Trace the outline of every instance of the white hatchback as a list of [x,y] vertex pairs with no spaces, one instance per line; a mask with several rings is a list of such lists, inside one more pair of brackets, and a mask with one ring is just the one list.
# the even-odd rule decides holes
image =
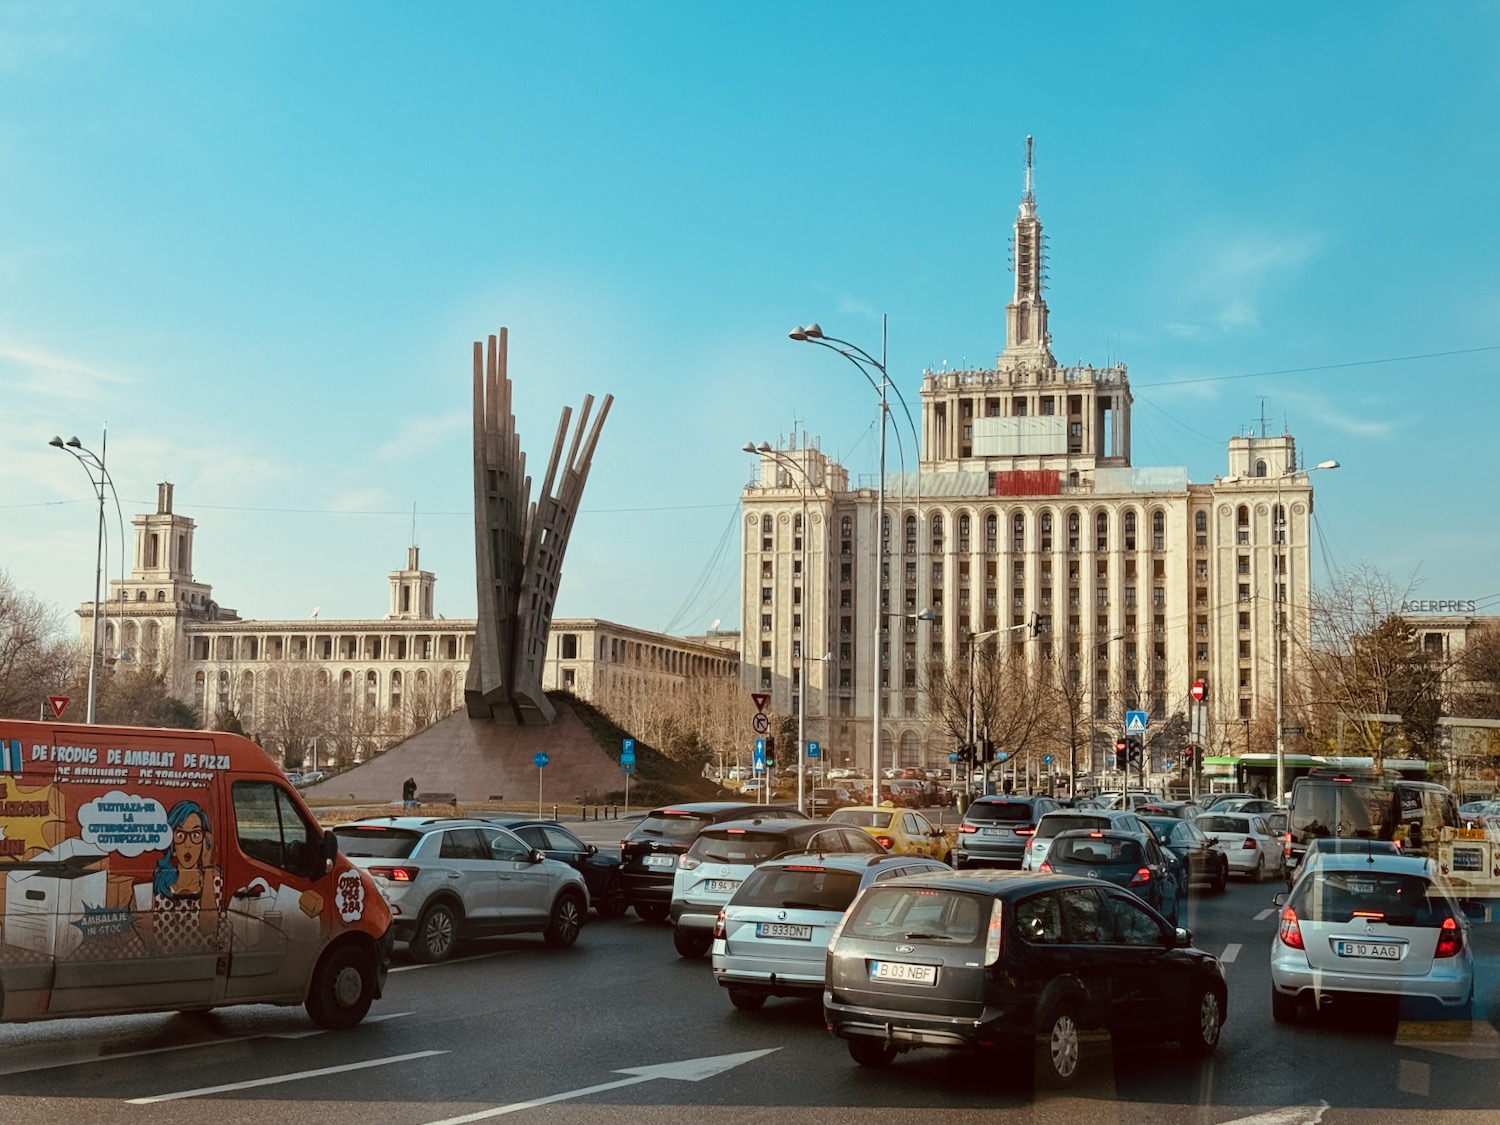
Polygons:
[[1219,813],[1209,810],[1194,821],[1197,828],[1207,836],[1217,841],[1216,847],[1227,855],[1230,874],[1247,876],[1257,881],[1280,874],[1282,862],[1282,838],[1272,831],[1264,816],[1245,813]]
[[1275,900],[1282,910],[1271,953],[1272,1015],[1279,1023],[1295,1020],[1300,1000],[1310,999],[1319,1006],[1340,995],[1380,995],[1433,1001],[1443,1010],[1467,1019],[1472,1011],[1474,973],[1469,924],[1457,901],[1439,884],[1435,862],[1419,857],[1372,854],[1329,854]]

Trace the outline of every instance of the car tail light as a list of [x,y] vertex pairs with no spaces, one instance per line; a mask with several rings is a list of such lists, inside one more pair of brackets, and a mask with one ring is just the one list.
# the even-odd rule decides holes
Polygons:
[[977,826],[966,822],[964,822],[959,825],[959,832],[962,834],[970,834],[975,833],[979,830]]
[[1127,885],[1131,887],[1143,886],[1149,884],[1151,876],[1150,869],[1146,867],[1140,867]]
[[1291,835],[1289,832],[1283,835],[1283,852],[1284,856],[1289,858],[1292,854]]
[[712,930],[712,937],[716,939],[723,939],[726,935],[726,917],[727,911],[722,908],[718,913],[715,923]]
[[1018,827],[1013,830],[1017,836],[1032,836],[1035,832],[1035,826],[1029,826]]
[[702,860],[688,855],[684,855],[678,858],[678,865],[682,870],[691,871],[701,865]]
[[1281,913],[1278,930],[1278,937],[1281,942],[1289,947],[1301,950],[1305,949],[1299,921],[1295,912],[1291,907],[1286,907]]
[[876,841],[884,847],[888,849],[893,846],[893,837],[883,834],[875,837]]
[[1039,871],[1044,872],[1052,872],[1054,869],[1050,863],[1051,862],[1044,861],[1040,866]]
[[1257,846],[1255,840],[1247,837],[1242,841],[1241,850],[1254,850]]
[[401,866],[381,866],[369,868],[370,874],[375,877],[384,878],[396,882],[414,882],[419,873],[419,868],[405,865]]
[[995,898],[992,904],[992,910],[986,937],[985,956],[985,965],[996,965],[1000,959],[1003,947],[1002,936],[1003,909],[1001,899]]
[[1442,923],[1434,956],[1438,958],[1443,958],[1456,956],[1462,948],[1462,934],[1455,919],[1451,916],[1444,919]]
[[826,870],[823,866],[815,865],[796,865],[790,864],[785,866],[785,870],[793,871],[816,872],[820,873]]

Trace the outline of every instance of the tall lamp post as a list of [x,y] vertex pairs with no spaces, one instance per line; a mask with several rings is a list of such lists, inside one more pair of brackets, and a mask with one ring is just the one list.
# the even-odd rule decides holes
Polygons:
[[[804,586],[808,584],[807,547],[809,532],[807,508],[807,489],[810,483],[805,464],[799,464],[764,441],[758,445],[748,442],[742,447],[744,452],[771,458],[780,464],[797,469],[800,479],[799,488],[801,495],[801,530],[799,556]],[[806,756],[805,721],[806,709],[805,644],[799,641],[797,650],[796,682],[798,741],[797,768],[797,808],[805,812],[805,760]]]
[[[881,357],[878,361],[870,353],[849,342],[826,335],[816,322],[796,327],[788,333],[792,340],[817,344],[841,355],[855,366],[878,393],[880,408],[880,428],[877,508],[874,528],[876,579],[876,607],[873,616],[873,647],[871,655],[872,689],[872,774],[878,774],[883,716],[882,699],[882,645],[885,629],[885,539],[886,427],[888,412],[888,389],[894,389],[910,421],[910,412],[900,391],[890,383],[887,368],[887,319],[882,315]],[[878,381],[872,373],[872,369],[879,374]]]
[[1275,502],[1272,513],[1273,586],[1274,688],[1276,771],[1276,803],[1283,802],[1286,793],[1285,744],[1283,724],[1282,666],[1283,662],[1284,602],[1280,595],[1282,583],[1287,574],[1283,556],[1285,517],[1282,507],[1282,481],[1289,477],[1304,476],[1313,471],[1339,469],[1341,464],[1336,460],[1327,460],[1309,468],[1284,470],[1276,478]]
[[65,440],[55,435],[48,444],[69,453],[84,469],[97,496],[98,506],[96,545],[96,569],[91,630],[91,648],[88,676],[86,722],[92,725],[96,721],[97,675],[100,652],[100,617],[106,486],[113,492],[114,486],[108,474],[105,462],[107,451],[107,427],[102,436],[100,455],[96,455],[83,446],[76,435]]
[[[977,745],[978,735],[975,682],[976,676],[976,658],[980,643],[998,635],[1003,630],[993,629],[971,634],[969,639],[968,728],[968,742],[971,752]],[[971,792],[973,771],[971,767],[965,786],[965,792]]]

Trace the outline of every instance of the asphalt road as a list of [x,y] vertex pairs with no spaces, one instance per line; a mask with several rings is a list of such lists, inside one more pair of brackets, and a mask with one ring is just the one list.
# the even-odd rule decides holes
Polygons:
[[[1283,1028],[1270,1020],[1267,950],[1275,929],[1270,898],[1279,885],[1233,884],[1225,895],[1194,902],[1189,921],[1199,945],[1226,958],[1231,1009],[1218,1056],[1192,1064],[1173,1047],[1092,1044],[1083,1084],[1064,1096],[1032,1089],[1030,1059],[1012,1065],[930,1052],[907,1053],[885,1072],[862,1071],[825,1031],[815,1003],[775,999],[759,1012],[736,1012],[713,982],[706,961],[683,962],[672,950],[669,929],[635,920],[591,921],[575,949],[551,952],[532,936],[469,943],[453,963],[418,967],[400,949],[386,994],[365,1024],[349,1033],[320,1032],[299,1009],[229,1009],[201,1016],[141,1016],[0,1027],[0,1121],[41,1125],[139,1121],[171,1125],[387,1122],[404,1125],[504,1117],[523,1123],[698,1123],[716,1116],[743,1122],[855,1124],[986,1120],[1073,1123],[1159,1122],[1185,1125],[1402,1122],[1500,1120],[1500,925],[1478,930],[1479,1006],[1474,1023],[1430,1022],[1376,1006],[1346,1009]],[[602,825],[589,836],[617,840],[616,825]]]

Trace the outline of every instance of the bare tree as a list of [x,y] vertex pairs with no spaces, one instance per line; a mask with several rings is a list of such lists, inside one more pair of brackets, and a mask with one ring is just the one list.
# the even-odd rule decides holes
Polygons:
[[976,740],[987,738],[1010,759],[1025,765],[1043,752],[1052,709],[1052,687],[1021,643],[978,647],[967,659],[949,664],[933,664],[929,669],[926,689],[929,712],[956,744],[968,743],[971,717]]
[[14,585],[6,572],[0,569],[0,717],[39,719],[48,696],[68,692],[79,654],[77,646],[64,636],[60,615],[55,609]]

